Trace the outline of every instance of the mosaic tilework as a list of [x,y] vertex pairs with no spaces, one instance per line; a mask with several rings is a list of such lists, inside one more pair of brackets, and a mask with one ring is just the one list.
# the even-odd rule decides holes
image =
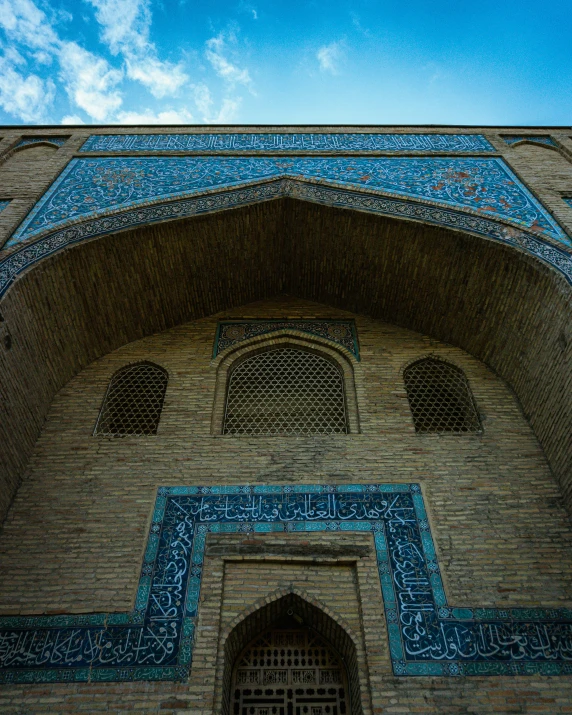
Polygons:
[[527,141],[535,143],[547,145],[556,147],[557,145],[555,141],[549,136],[537,135],[503,135],[502,138],[506,144],[511,145],[523,141]]
[[346,349],[359,360],[359,349],[355,324],[354,320],[273,320],[235,321],[223,321],[218,323],[213,352],[213,358],[225,349],[237,345],[246,340],[280,330],[289,329],[298,331],[322,338]]
[[0,212],[2,211],[9,205],[10,201],[11,200],[0,200]]
[[522,250],[562,274],[566,281],[572,285],[572,255],[564,250],[549,244],[531,232],[516,229],[485,217],[432,205],[406,201],[350,190],[344,190],[287,179],[281,179],[249,187],[140,207],[55,230],[43,238],[12,253],[0,262],[0,296],[6,292],[17,277],[31,266],[65,248],[91,238],[158,222],[196,216],[285,197],[290,197],[305,201],[438,225],[490,239]]
[[495,151],[494,147],[481,135],[397,134],[295,133],[273,134],[267,133],[236,133],[232,134],[193,134],[91,135],[81,148],[80,152],[108,152],[112,153],[133,152],[219,152],[297,152],[382,152],[401,153],[416,152],[461,153],[467,152],[478,153]]
[[572,207],[572,197],[565,197],[564,199],[563,197],[564,202],[568,204],[568,205]]
[[130,207],[286,176],[379,192],[396,197],[430,201],[439,205],[473,211],[542,233],[556,240],[570,243],[557,223],[500,158],[347,157],[139,157],[73,159],[16,231],[8,245],[39,235],[71,221],[83,220]]
[[14,148],[18,148],[26,145],[43,142],[47,142],[61,146],[66,142],[69,137],[67,136],[36,136],[32,137],[25,137],[17,143]]
[[1,683],[160,680],[181,680],[188,677],[192,661],[193,637],[197,621],[207,533],[328,532],[367,532],[373,535],[394,675],[399,676],[544,675],[572,674],[572,611],[565,609],[485,609],[451,606],[447,603],[421,490],[418,484],[321,486],[159,487],[133,612],[125,613],[43,617],[0,617],[0,679]]

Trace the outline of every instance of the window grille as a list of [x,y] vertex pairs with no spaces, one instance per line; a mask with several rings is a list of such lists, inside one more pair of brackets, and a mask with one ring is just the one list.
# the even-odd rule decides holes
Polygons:
[[[302,630],[292,632],[273,630],[262,634],[241,654],[236,662],[232,679],[233,683],[233,715],[286,715],[290,713],[302,715],[347,715],[349,708],[346,671],[340,657],[331,646],[313,632]],[[296,636],[297,645],[285,645],[280,641],[283,634]]]
[[157,431],[164,400],[168,379],[167,372],[158,366],[146,362],[125,367],[116,372],[110,382],[96,426],[95,434],[99,436],[116,437],[132,435],[155,435]]
[[241,362],[232,370],[229,380],[223,427],[223,434],[242,435],[294,435],[348,433],[342,369],[332,362],[312,352],[287,347],[275,349],[259,353]]
[[481,431],[482,427],[472,394],[466,378],[462,370],[451,364],[432,358],[426,358],[411,365],[404,371],[404,379],[416,432],[446,433],[444,432],[460,433]]

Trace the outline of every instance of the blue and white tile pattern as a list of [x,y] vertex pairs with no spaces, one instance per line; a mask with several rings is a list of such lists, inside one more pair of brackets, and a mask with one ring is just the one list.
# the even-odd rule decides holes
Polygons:
[[130,152],[238,152],[299,152],[358,153],[379,152],[402,153],[416,152],[455,153],[486,153],[496,151],[483,135],[441,134],[397,134],[349,133],[205,133],[201,134],[130,134],[91,135],[81,147],[81,152],[121,153]]
[[282,177],[290,177],[310,182],[341,186],[402,198],[425,201],[498,219],[525,229],[532,230],[568,245],[570,241],[554,219],[500,158],[358,157],[159,157],[74,158],[16,231],[8,245],[51,231],[66,224],[160,201],[171,200],[232,187],[250,185]]
[[421,490],[418,484],[183,487],[159,487],[133,612],[66,616],[0,617],[0,683],[84,682],[152,680],[184,680],[191,669],[194,633],[197,625],[206,537],[210,533],[327,532],[366,532],[373,536],[394,676],[572,675],[572,611],[565,609],[486,609],[450,606],[447,601]]

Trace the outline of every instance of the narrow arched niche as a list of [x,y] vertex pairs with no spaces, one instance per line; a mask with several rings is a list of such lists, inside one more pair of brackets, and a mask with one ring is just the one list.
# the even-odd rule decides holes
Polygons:
[[316,637],[329,646],[330,653],[338,659],[345,673],[342,677],[347,679],[347,693],[345,693],[346,713],[353,715],[363,715],[359,668],[356,647],[353,640],[344,628],[324,611],[297,594],[292,592],[267,604],[247,616],[233,628],[226,639],[224,646],[224,665],[222,689],[222,715],[234,715],[232,687],[235,673],[241,657],[257,638],[271,631],[279,631],[303,634]]

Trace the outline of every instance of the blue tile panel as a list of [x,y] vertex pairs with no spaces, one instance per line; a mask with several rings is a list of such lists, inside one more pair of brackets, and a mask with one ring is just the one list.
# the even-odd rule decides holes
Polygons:
[[184,680],[191,668],[194,633],[197,623],[206,534],[285,532],[365,532],[373,535],[394,675],[399,676],[572,675],[572,611],[567,609],[487,609],[448,605],[419,484],[182,487],[159,487],[133,612],[68,616],[0,617],[0,683],[160,680]]
[[502,137],[506,144],[511,145],[523,141],[527,141],[535,143],[547,145],[556,147],[557,145],[555,141],[549,136],[543,135],[503,135]]
[[226,349],[238,345],[244,341],[249,339],[281,330],[294,330],[322,338],[348,350],[359,361],[359,349],[355,324],[354,320],[268,320],[244,321],[234,320],[218,322],[213,352],[213,358]]
[[348,157],[164,157],[74,158],[16,231],[8,245],[51,231],[70,222],[87,219],[163,200],[170,200],[231,187],[250,185],[286,176],[317,183],[350,187],[396,197],[431,202],[440,206],[466,210],[505,221],[516,226],[535,231],[565,243],[570,243],[557,223],[500,158]]
[[224,134],[207,133],[199,134],[91,135],[81,147],[81,152],[101,152],[112,153],[135,152],[258,152],[383,152],[400,153],[419,152],[460,153],[469,152],[473,153],[494,152],[494,147],[481,135],[435,134],[303,133],[242,133]]
[[572,284],[572,256],[568,250],[550,244],[535,232],[519,230],[487,217],[430,204],[391,198],[360,191],[346,190],[289,179],[279,179],[252,186],[235,188],[211,194],[133,208],[114,214],[57,229],[32,243],[21,247],[0,260],[0,297],[6,292],[18,276],[35,264],[67,247],[91,238],[111,234],[144,225],[207,214],[285,197],[327,206],[343,208],[441,226],[488,239],[510,246],[524,252],[560,273],[568,283]]
[[0,200],[0,212],[2,211],[9,205],[10,201],[11,200]]
[[67,136],[36,136],[32,137],[25,137],[18,142],[14,148],[17,148],[31,144],[43,142],[47,142],[61,146],[66,142],[69,137]]

